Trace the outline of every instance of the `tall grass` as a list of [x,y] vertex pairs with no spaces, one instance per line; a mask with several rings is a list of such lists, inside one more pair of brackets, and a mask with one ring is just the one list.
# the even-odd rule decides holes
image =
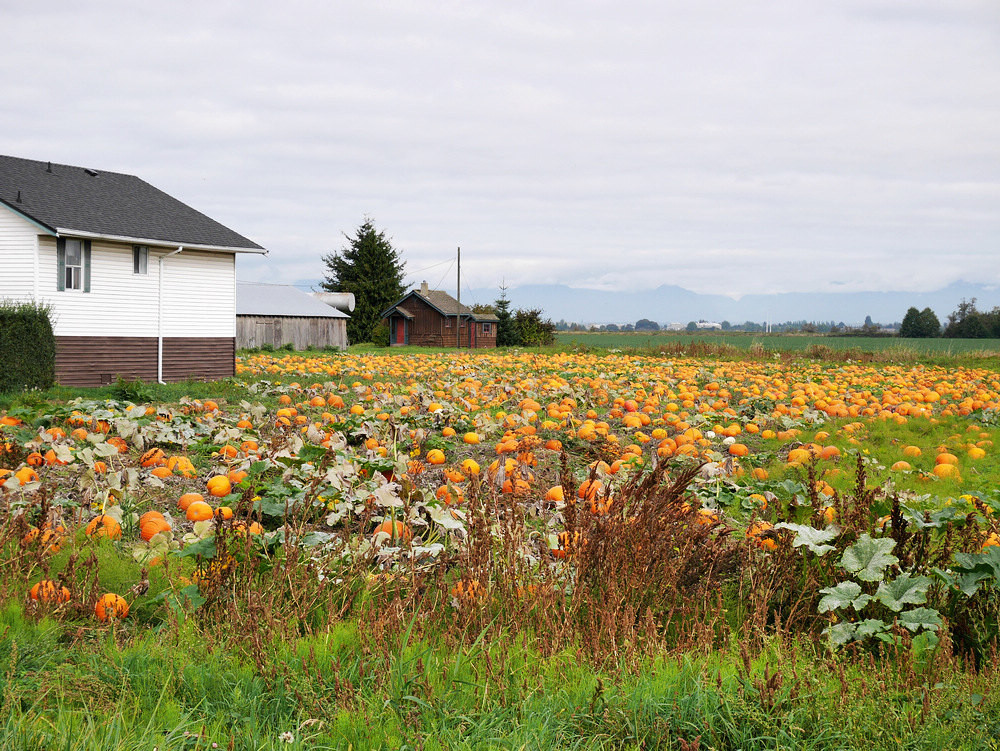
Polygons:
[[[222,748],[624,748],[691,749],[996,748],[1000,721],[996,636],[962,642],[946,637],[930,659],[915,659],[903,632],[898,647],[859,644],[833,652],[821,631],[830,621],[816,610],[822,588],[833,582],[840,551],[873,527],[878,499],[861,462],[852,489],[834,501],[839,520],[838,553],[819,558],[787,545],[770,554],[700,509],[690,486],[699,468],[658,467],[612,496],[570,503],[564,511],[563,558],[553,565],[525,504],[483,482],[468,493],[469,532],[459,549],[430,566],[380,568],[374,556],[347,563],[304,544],[308,517],[290,515],[283,544],[254,541],[223,525],[198,557],[168,559],[165,571],[150,573],[131,617],[119,623],[99,625],[88,615],[102,586],[142,579],[141,566],[108,541],[68,548],[51,558],[25,538],[23,520],[7,513],[0,531],[0,747],[45,749]],[[895,507],[888,529],[911,566],[929,569],[948,551],[970,551],[977,542],[967,531],[906,529]],[[804,496],[768,506],[767,520],[806,522],[824,515],[811,473]],[[996,591],[986,590],[964,610],[946,608],[948,592],[934,591],[934,602],[971,630],[995,617]],[[58,576],[72,591],[71,602],[55,605],[27,601],[26,584],[42,576]],[[156,597],[175,590],[198,569],[200,606]],[[369,531],[368,520],[333,532],[346,538]],[[564,458],[562,483],[568,498],[578,497]]]

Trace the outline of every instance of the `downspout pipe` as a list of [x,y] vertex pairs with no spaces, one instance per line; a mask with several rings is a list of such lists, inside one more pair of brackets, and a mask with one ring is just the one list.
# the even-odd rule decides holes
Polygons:
[[157,351],[157,383],[166,385],[163,379],[163,289],[164,261],[168,258],[177,254],[184,250],[184,246],[178,246],[177,249],[168,253],[161,255],[158,260],[158,291],[157,336],[158,340]]

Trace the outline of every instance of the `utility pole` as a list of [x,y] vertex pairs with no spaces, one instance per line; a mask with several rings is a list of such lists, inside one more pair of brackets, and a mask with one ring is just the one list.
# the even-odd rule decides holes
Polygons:
[[461,252],[460,245],[457,249],[457,296],[456,325],[456,342],[457,348],[461,348],[461,334],[460,330],[461,318]]

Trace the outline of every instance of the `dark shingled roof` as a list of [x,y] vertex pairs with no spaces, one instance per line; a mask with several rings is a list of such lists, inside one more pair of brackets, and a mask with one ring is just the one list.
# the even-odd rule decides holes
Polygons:
[[259,245],[134,176],[0,155],[0,202],[49,229],[54,233],[57,229],[70,230],[102,236],[141,239],[168,243],[263,251]]

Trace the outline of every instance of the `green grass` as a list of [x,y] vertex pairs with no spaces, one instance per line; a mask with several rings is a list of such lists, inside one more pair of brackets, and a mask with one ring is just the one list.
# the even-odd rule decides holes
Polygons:
[[[762,652],[747,671],[735,649],[646,660],[635,671],[610,673],[580,663],[574,652],[544,657],[527,645],[507,642],[502,634],[476,639],[463,646],[405,637],[384,653],[362,649],[363,627],[352,623],[293,644],[264,644],[255,664],[212,645],[189,629],[178,641],[148,633],[127,639],[105,628],[81,640],[65,639],[64,629],[50,620],[31,621],[14,605],[0,613],[1,745],[19,749],[208,749],[212,747],[242,749],[426,748],[483,749],[684,749],[684,742],[718,749],[997,748],[997,699],[988,697],[988,676],[904,693],[874,690],[890,676],[868,668],[850,669],[847,678],[858,691],[845,704],[837,674],[823,661],[783,653],[776,644]],[[766,689],[765,672],[781,676]]]
[[817,345],[836,350],[858,350],[865,352],[899,351],[920,353],[934,356],[949,355],[961,355],[978,352],[1000,356],[1000,339],[902,339],[894,337],[842,337],[819,335],[741,333],[707,333],[665,332],[642,333],[600,332],[556,332],[556,341],[561,346],[579,346],[603,348],[654,349],[698,342],[716,345],[724,345],[746,350],[757,344],[768,351],[801,351]]

